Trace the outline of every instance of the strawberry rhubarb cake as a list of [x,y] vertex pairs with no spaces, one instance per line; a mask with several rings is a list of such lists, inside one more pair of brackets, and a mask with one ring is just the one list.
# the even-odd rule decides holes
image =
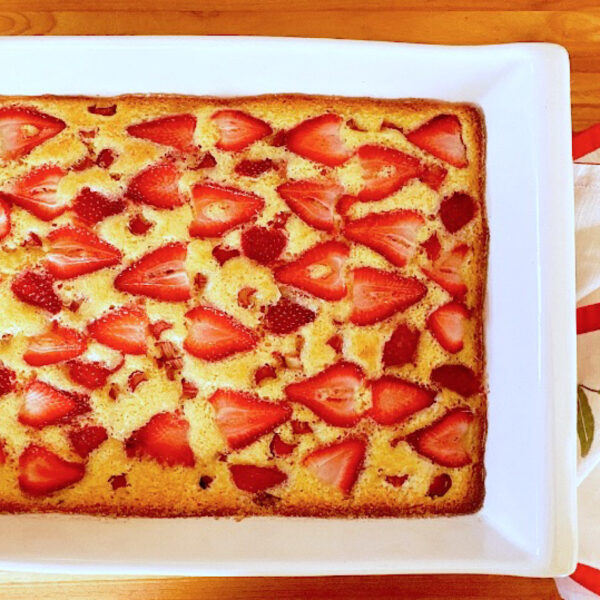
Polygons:
[[150,95],[109,98],[69,97],[0,97],[0,510],[12,512],[53,511],[121,515],[170,516],[231,515],[392,516],[470,513],[480,507],[484,493],[483,451],[486,428],[483,317],[487,256],[487,231],[484,198],[484,134],[482,114],[473,106],[421,100],[385,100],[295,96],[212,98]]

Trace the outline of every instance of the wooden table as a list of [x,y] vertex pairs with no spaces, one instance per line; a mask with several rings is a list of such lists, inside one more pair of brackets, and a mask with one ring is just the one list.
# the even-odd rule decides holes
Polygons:
[[[475,44],[532,41],[554,42],[566,46],[571,55],[573,120],[574,129],[579,130],[600,121],[600,7],[595,0],[361,0],[67,0],[0,0],[0,35],[157,34],[232,34],[347,38],[447,44]],[[0,573],[0,596],[3,600],[98,599],[182,600],[195,598],[244,599],[338,598],[455,599],[481,599],[546,600],[559,598],[551,581],[480,576],[318,578],[310,579],[148,579],[48,577]]]

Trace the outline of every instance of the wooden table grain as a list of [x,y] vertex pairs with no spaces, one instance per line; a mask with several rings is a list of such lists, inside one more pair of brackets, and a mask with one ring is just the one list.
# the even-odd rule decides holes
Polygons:
[[[593,0],[0,0],[0,35],[56,35],[105,34],[109,35],[168,34],[194,35],[223,34],[342,38],[447,44],[475,44],[534,41],[559,43],[568,48],[571,59],[573,129],[579,130],[600,121],[600,2]],[[126,578],[53,576],[33,574],[0,573],[0,599],[5,600],[89,600],[188,600],[204,598],[263,600],[362,598],[417,600],[441,599],[547,600],[559,598],[551,580],[484,576],[408,576],[308,578]]]

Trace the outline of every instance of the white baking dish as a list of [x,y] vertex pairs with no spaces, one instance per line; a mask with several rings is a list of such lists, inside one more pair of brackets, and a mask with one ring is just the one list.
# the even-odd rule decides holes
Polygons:
[[116,94],[130,92],[169,92],[191,94],[232,95],[291,92],[401,98],[418,97],[474,102],[484,109],[488,133],[487,198],[491,238],[486,336],[489,380],[489,432],[486,457],[487,472],[485,505],[478,514],[464,517],[425,519],[326,520],[282,518],[250,518],[241,522],[225,519],[106,519],[81,516],[0,516],[0,569],[71,572],[209,575],[278,575],[453,572],[494,573],[545,576],[565,574],[574,566],[576,539],[575,464],[575,413],[574,242],[568,54],[554,45],[528,44],[482,47],[442,47],[345,41],[227,37],[197,38],[55,38],[0,39],[0,94]]

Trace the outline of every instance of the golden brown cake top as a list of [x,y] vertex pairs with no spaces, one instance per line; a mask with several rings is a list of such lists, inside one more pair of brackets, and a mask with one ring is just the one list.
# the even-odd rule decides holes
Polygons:
[[115,98],[0,98],[0,340],[0,505],[9,510],[57,510],[122,514],[250,514],[379,515],[453,513],[473,511],[483,498],[483,443],[485,435],[484,359],[482,314],[487,256],[487,233],[483,193],[484,141],[482,115],[472,106],[415,100],[389,101],[327,97],[277,96],[226,99],[169,96],[126,96]]

